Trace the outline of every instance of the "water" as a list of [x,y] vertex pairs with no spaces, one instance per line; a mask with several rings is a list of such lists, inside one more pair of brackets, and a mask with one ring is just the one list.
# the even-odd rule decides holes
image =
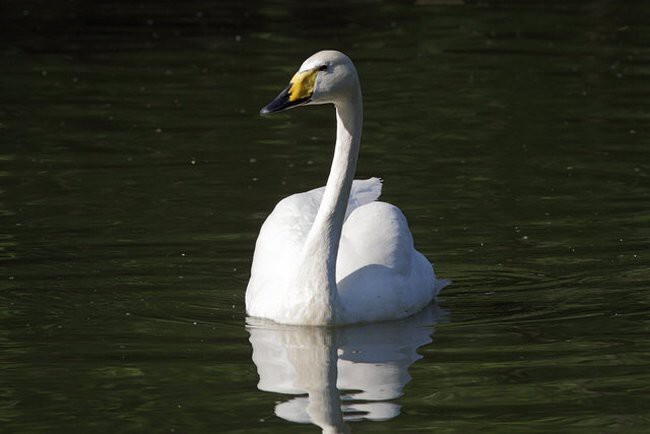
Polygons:
[[[0,80],[0,423],[6,432],[321,432],[316,425],[328,407],[338,429],[362,432],[644,432],[650,429],[650,318],[650,216],[650,28],[646,3],[603,1],[573,3],[437,5],[433,1],[366,3],[223,2],[55,4],[10,1],[3,4]],[[365,100],[365,127],[358,177],[379,176],[385,180],[384,197],[406,213],[419,250],[436,263],[438,274],[454,281],[433,308],[411,322],[311,332],[246,323],[243,299],[256,235],[262,222],[279,198],[324,184],[330,158],[334,127],[331,108],[308,108],[262,120],[256,112],[284,86],[304,58],[321,48],[339,48],[352,57],[360,72]],[[288,375],[291,391],[265,381],[264,341],[279,352],[265,361]]]

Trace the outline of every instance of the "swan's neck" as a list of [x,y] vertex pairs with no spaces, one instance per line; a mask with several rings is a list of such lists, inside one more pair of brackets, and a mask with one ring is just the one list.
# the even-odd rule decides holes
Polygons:
[[338,303],[338,295],[336,283],[336,263],[340,239],[349,197],[357,163],[362,126],[362,99],[358,85],[352,95],[335,102],[337,124],[335,149],[330,172],[322,200],[312,228],[308,234],[297,274],[297,286],[308,298],[306,307],[314,324],[329,324],[334,322]]

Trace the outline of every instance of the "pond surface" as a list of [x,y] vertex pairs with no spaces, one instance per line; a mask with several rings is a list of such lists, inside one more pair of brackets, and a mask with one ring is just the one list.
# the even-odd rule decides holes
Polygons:
[[[138,432],[317,433],[323,427],[356,433],[447,432],[647,432],[650,428],[650,64],[650,5],[646,2],[537,2],[531,6],[451,1],[310,3],[281,1],[149,3],[8,1],[2,5],[0,54],[0,423],[7,432]],[[282,89],[304,58],[325,47],[350,54],[360,73],[365,100],[364,134],[357,176],[384,178],[384,200],[398,205],[408,217],[417,248],[435,263],[439,276],[453,280],[433,306],[407,321],[330,330],[277,327],[246,320],[244,297],[257,231],[277,200],[324,184],[331,157],[334,121],[331,107],[305,108],[263,120],[257,111]]]

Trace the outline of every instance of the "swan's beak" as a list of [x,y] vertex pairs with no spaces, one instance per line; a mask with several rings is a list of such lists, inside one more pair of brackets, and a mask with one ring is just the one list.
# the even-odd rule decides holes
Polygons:
[[314,89],[316,78],[318,74],[318,68],[298,72],[292,78],[288,86],[274,99],[260,110],[260,115],[265,115],[278,112],[305,104],[310,102]]

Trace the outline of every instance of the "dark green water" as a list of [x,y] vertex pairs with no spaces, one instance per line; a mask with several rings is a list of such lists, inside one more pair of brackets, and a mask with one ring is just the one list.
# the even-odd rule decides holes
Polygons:
[[[320,433],[313,424],[288,422],[287,407],[304,416],[308,396],[257,390],[267,362],[289,363],[304,382],[307,368],[336,381],[336,358],[342,398],[328,390],[355,433],[448,432],[649,432],[650,415],[650,4],[620,1],[499,3],[439,6],[431,2],[350,2],[336,7],[324,2],[52,2],[9,0],[0,6],[0,431],[7,432],[131,432]],[[383,177],[384,197],[406,213],[419,250],[435,263],[439,275],[455,282],[442,293],[438,306],[410,322],[330,331],[299,331],[246,325],[244,294],[258,228],[280,198],[324,184],[331,155],[334,125],[332,108],[308,108],[262,120],[256,112],[283,87],[305,57],[322,48],[341,49],[353,58],[361,75],[366,114],[358,177]],[[364,387],[389,371],[399,378],[391,395],[363,396]],[[270,353],[255,364],[251,355],[270,348]],[[300,360],[307,351],[315,360]]]

